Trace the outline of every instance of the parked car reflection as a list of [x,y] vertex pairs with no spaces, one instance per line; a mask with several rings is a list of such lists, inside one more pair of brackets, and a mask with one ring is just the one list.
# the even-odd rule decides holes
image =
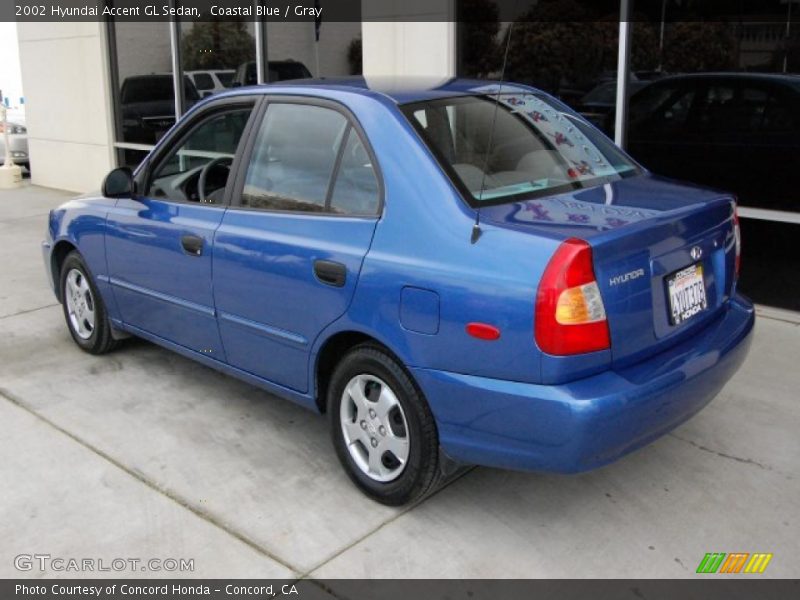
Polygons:
[[235,69],[212,69],[208,70],[200,70],[186,71],[185,74],[190,78],[199,94],[204,98],[213,94],[224,90],[232,86],[235,73]]
[[[175,122],[175,99],[172,74],[153,74],[127,77],[121,87],[122,138],[126,143],[154,144]],[[187,108],[196,103],[200,98],[195,86],[188,76],[184,76],[184,95]]]
[[800,77],[791,75],[740,73],[709,73],[668,77],[645,87],[631,98],[628,147],[633,156],[655,173],[736,192],[743,206],[798,212],[800,208],[796,199],[796,188],[792,175],[800,169]]
[[[617,81],[607,81],[598,85],[582,97],[575,108],[591,123],[607,132],[611,131],[616,107]],[[635,93],[647,85],[647,81],[636,80],[629,82],[629,96]]]
[[[313,76],[306,66],[301,62],[290,59],[276,61],[268,61],[268,82],[310,78]],[[231,87],[254,85],[257,84],[257,75],[256,64],[253,60],[242,64],[238,67]]]
[[[26,167],[30,171],[30,163],[28,151],[28,139],[26,127],[21,123],[8,120],[8,132],[9,148],[11,156],[15,164]],[[4,161],[6,150],[4,139],[4,127],[2,122],[0,122],[0,166]]]

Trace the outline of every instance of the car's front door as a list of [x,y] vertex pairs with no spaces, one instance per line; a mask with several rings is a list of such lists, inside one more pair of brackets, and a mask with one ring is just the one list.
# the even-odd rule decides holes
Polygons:
[[209,107],[185,124],[167,143],[136,181],[142,190],[134,199],[120,199],[109,215],[106,244],[110,281],[124,324],[211,357],[224,360],[214,309],[211,271],[214,233],[221,223],[226,205],[226,191],[242,137],[253,109],[253,100],[223,101]]
[[363,260],[370,246],[381,205],[381,187],[373,156],[352,116],[336,104],[295,99],[270,100],[262,120],[245,153],[231,202],[215,237],[214,270],[214,293],[220,331],[228,362],[238,368],[300,392],[307,392],[309,349],[320,332],[346,311],[353,294]]

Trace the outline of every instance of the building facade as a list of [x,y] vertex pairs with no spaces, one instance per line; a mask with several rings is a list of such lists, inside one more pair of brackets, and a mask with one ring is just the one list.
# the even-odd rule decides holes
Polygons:
[[[498,0],[423,0],[364,2],[361,22],[276,22],[259,20],[200,22],[23,22],[17,23],[33,184],[82,192],[98,189],[105,174],[115,166],[138,164],[157,140],[197,100],[228,87],[300,77],[363,74],[365,78],[419,76],[444,80],[457,76],[506,79],[534,85],[554,95],[586,116],[654,172],[736,192],[749,241],[773,249],[762,256],[755,247],[747,253],[754,290],[764,268],[778,275],[770,278],[766,297],[787,296],[779,281],[796,278],[796,253],[791,242],[800,223],[800,207],[789,178],[781,174],[800,170],[800,78],[790,74],[800,72],[800,0],[768,0],[731,2],[662,0],[535,0],[527,3]],[[782,303],[800,310],[799,293]]]

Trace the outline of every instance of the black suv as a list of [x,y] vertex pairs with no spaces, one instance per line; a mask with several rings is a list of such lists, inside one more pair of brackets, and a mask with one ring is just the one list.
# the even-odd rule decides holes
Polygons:
[[[132,76],[125,79],[121,87],[120,102],[122,117],[122,126],[123,140],[130,143],[153,144],[175,123],[175,98],[172,74],[152,74],[150,75]],[[201,99],[194,85],[188,76],[184,76],[184,96],[187,109]]]
[[635,158],[656,173],[735,192],[743,206],[789,211],[800,211],[794,177],[800,170],[800,77],[789,75],[741,73],[706,73],[666,77],[640,90],[631,98],[628,149]]

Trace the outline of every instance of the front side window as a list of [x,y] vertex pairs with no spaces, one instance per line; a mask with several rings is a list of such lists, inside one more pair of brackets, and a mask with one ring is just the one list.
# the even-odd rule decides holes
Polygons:
[[238,108],[216,113],[201,122],[170,152],[154,171],[147,194],[154,198],[163,198],[175,201],[190,201],[216,204],[222,201],[232,163],[251,111],[249,108]]
[[353,215],[376,214],[378,205],[379,190],[374,168],[361,138],[343,114],[333,109],[312,105],[275,103],[270,105],[256,138],[241,197],[241,206],[271,210]]
[[592,187],[636,173],[639,169],[608,140],[581,119],[567,112],[544,96],[521,90],[517,93],[487,94],[416,103],[403,107],[404,112],[443,165],[460,185],[468,202],[473,205],[505,203],[517,199]]

